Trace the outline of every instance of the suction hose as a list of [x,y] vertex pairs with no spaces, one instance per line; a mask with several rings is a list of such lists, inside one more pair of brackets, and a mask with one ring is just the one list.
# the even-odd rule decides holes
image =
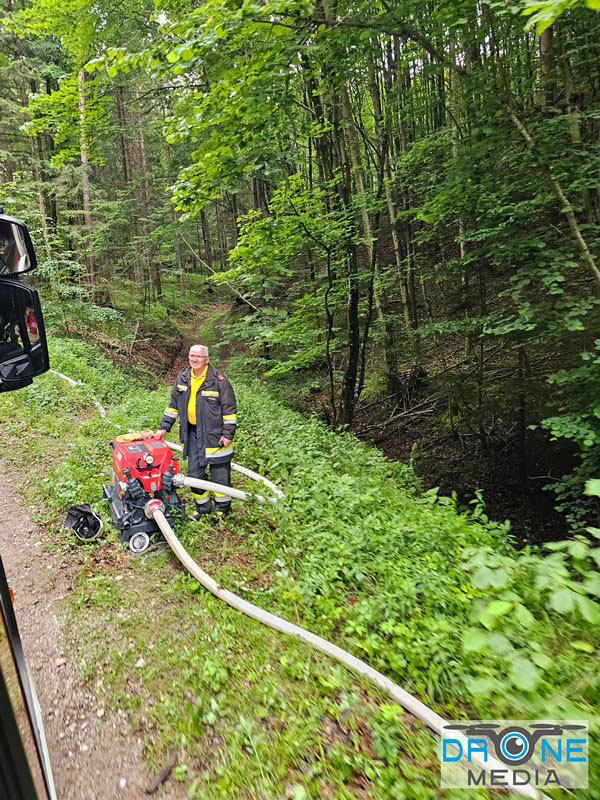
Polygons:
[[[368,677],[409,712],[426,723],[431,729],[442,737],[446,736],[444,729],[447,721],[381,673],[341,648],[301,627],[282,619],[239,597],[221,586],[194,561],[181,544],[164,514],[162,503],[155,499],[146,503],[145,512],[148,517],[155,520],[169,545],[184,567],[209,591],[215,596],[237,610],[280,632],[294,636],[329,656],[336,659],[348,667]],[[540,800],[548,799],[532,786],[512,786],[512,790],[523,796]],[[485,763],[476,752],[471,756],[487,769],[506,769],[505,765],[491,757]],[[468,738],[457,731],[452,731],[452,738],[459,740],[466,752],[468,745]],[[216,484],[220,492],[227,488]]]

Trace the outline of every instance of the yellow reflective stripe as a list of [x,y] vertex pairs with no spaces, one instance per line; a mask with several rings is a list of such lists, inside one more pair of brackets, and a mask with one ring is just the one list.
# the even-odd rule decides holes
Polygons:
[[217,498],[224,498],[229,496],[221,493],[215,492],[213,493],[216,499]]
[[218,397],[219,396],[219,392],[210,390],[209,391],[205,390],[203,390],[202,393],[203,396],[214,396]]
[[231,454],[233,451],[232,445],[227,447],[209,448],[210,447],[205,448],[205,452],[206,456],[219,457]]
[[174,408],[167,407],[165,410],[164,415],[173,417],[177,417],[178,415],[178,410]]
[[228,415],[224,415],[223,418],[224,421],[236,421],[237,419],[237,414],[230,414]]
[[206,490],[206,491],[200,494],[194,494],[194,497],[196,501],[197,502],[205,500],[209,495],[210,494],[209,490]]
[[188,385],[180,384],[178,384],[177,387],[180,391],[184,391],[188,389],[189,388]]

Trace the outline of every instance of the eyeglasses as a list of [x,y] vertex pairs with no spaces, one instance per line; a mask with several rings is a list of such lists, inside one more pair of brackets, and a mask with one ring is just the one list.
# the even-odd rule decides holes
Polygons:
[[201,356],[189,355],[189,360],[203,360],[208,359],[208,356]]

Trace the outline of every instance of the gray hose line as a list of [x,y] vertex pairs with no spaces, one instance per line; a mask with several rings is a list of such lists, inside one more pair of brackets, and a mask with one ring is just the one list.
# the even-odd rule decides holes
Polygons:
[[[284,493],[272,482],[263,476],[241,465],[231,462],[232,469],[248,477],[257,482],[263,483],[268,488],[279,498],[282,499],[285,497]],[[183,448],[181,445],[165,440],[170,448],[182,452]],[[247,498],[239,498],[243,500]]]
[[[253,498],[262,503],[267,502],[267,499],[258,494],[251,494],[244,491],[210,481],[197,478],[193,478],[180,473],[173,476],[173,485],[176,487],[184,486],[216,492],[227,495],[233,498],[241,500],[249,500]],[[275,498],[268,498],[272,502],[276,502]]]
[[[74,386],[81,386],[85,388],[85,383],[84,385],[81,381],[77,381],[53,369],[48,370],[55,375],[65,380]],[[92,396],[92,401],[98,410],[102,418],[105,419],[107,414],[106,410],[100,403],[97,399]]]
[[[381,673],[341,648],[303,628],[280,618],[241,598],[221,586],[196,563],[182,546],[162,511],[154,508],[151,513],[172,550],[185,568],[200,582],[203,587],[235,609],[280,632],[292,635],[356,671],[368,677],[408,711],[423,721],[435,732],[441,736],[449,736],[460,741],[466,749],[468,738],[458,731],[444,732],[446,721],[423,703]],[[531,786],[512,786],[512,790],[526,797],[545,800],[545,796]],[[505,765],[491,757],[485,762],[475,753],[471,756],[487,769],[506,769]]]

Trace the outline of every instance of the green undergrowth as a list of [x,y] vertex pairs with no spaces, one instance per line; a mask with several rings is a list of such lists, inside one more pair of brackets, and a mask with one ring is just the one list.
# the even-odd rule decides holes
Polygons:
[[[101,305],[95,305],[81,288],[66,283],[42,284],[40,290],[43,301],[44,317],[49,338],[63,338],[85,340],[98,344],[123,363],[126,358],[131,362],[127,368],[128,377],[135,377],[138,382],[146,384],[166,369],[162,360],[187,345],[187,340],[196,338],[196,331],[214,341],[214,322],[221,312],[216,302],[216,308],[205,305],[207,278],[197,273],[167,270],[162,277],[162,295],[149,301],[147,291],[128,280],[115,278],[107,288],[109,293]],[[144,363],[153,365],[153,374],[149,375]]]
[[[512,719],[591,719],[593,730],[600,691],[597,656],[600,639],[596,531],[543,555],[533,549],[513,550],[509,525],[490,521],[478,500],[469,513],[460,512],[454,499],[421,492],[410,465],[390,461],[349,434],[333,434],[314,418],[306,419],[271,398],[264,387],[233,371],[240,421],[235,460],[270,477],[287,492],[285,501],[276,505],[238,504],[223,530],[186,522],[178,532],[187,548],[209,574],[236,593],[345,647],[451,718]],[[102,484],[110,475],[109,441],[117,432],[156,427],[169,393],[165,387],[151,393],[79,340],[53,340],[53,367],[86,383],[86,387],[73,387],[50,374],[37,379],[33,387],[0,397],[0,432],[13,446],[2,454],[29,475],[24,490],[50,528],[49,542],[75,564],[78,574],[69,602],[73,647],[78,650],[83,674],[107,702],[126,711],[147,743],[150,765],[158,765],[170,748],[179,748],[180,764],[175,777],[187,783],[190,798],[318,797],[429,798],[459,795],[438,790],[434,738],[377,690],[301,644],[270,631],[224,606],[184,573],[169,552],[153,552],[135,559],[121,548],[100,501]],[[79,548],[67,538],[57,523],[70,505],[84,501],[101,510],[108,534],[103,543]],[[103,421],[91,402],[92,393],[110,408]],[[599,786],[598,769],[592,756],[590,786]]]

